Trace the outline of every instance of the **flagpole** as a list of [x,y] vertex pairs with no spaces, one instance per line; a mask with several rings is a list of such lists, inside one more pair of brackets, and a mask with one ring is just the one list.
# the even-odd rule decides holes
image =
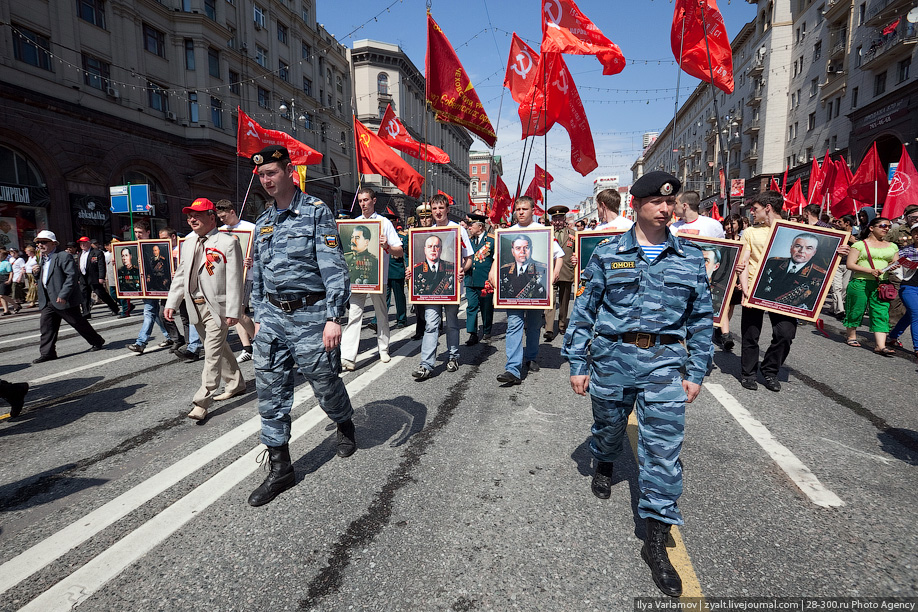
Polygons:
[[[547,71],[546,62],[542,62],[543,66],[543,102],[542,106],[547,124],[547,92],[546,88],[547,84]],[[544,172],[548,174],[547,153],[547,135],[548,131],[547,126],[543,138],[543,154]],[[546,185],[543,197],[543,208],[547,216],[548,204],[548,190]]]
[[716,88],[714,84],[713,70],[709,45],[705,14],[706,0],[702,0],[700,4],[701,8],[702,22],[704,33],[704,38],[712,90],[713,104],[715,115],[715,124],[717,132],[717,138],[721,151],[725,176],[724,181],[724,188],[725,210],[729,213],[731,209],[730,200],[730,191],[727,187],[727,183],[730,179],[729,174],[729,158],[728,153],[724,146],[724,140],[721,133],[719,112],[717,103],[716,92]]
[[[672,137],[671,156],[676,149],[676,124],[679,105],[679,97],[682,69],[682,61],[684,46],[685,22],[685,11],[683,11],[682,22],[682,35],[680,39],[680,52],[678,61],[677,80],[676,94],[674,106],[674,111],[672,133]],[[677,171],[678,160],[673,160],[673,172]]]
[[[242,213],[249,194],[254,181],[256,175],[253,173],[244,198],[240,206],[237,216],[242,219]],[[238,181],[237,183],[237,189],[238,187]]]

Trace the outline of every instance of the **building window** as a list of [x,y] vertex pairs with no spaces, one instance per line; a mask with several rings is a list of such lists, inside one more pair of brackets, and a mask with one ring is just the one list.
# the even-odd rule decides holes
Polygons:
[[270,109],[270,92],[262,87],[258,87],[257,90],[258,104],[260,108]]
[[230,92],[236,95],[240,95],[240,76],[237,72],[230,70],[228,74],[229,82],[229,86]]
[[483,193],[487,193],[487,183],[486,181],[482,181],[481,184],[481,190]]
[[379,95],[389,95],[389,84],[388,75],[385,73],[379,73],[377,80],[377,91]]
[[279,58],[278,71],[278,75],[284,82],[289,82],[289,67],[285,61]]
[[308,8],[304,6],[301,13],[303,22],[307,25],[311,24],[310,23],[310,12]]
[[821,55],[821,41],[817,41],[814,45],[813,57],[813,61],[816,61],[820,59]]
[[840,113],[841,101],[841,97],[837,97],[835,101],[835,106],[834,117],[836,118],[838,117]]
[[267,68],[267,50],[257,45],[256,46],[256,54],[255,59],[256,63],[265,68]]
[[813,160],[813,149],[812,147],[808,147],[805,152],[806,156],[806,161],[809,161],[808,162]]
[[216,4],[215,0],[204,0],[204,5],[205,15],[212,20],[216,21],[217,18],[216,13]]
[[312,53],[311,46],[304,42],[302,45],[302,59],[303,59],[310,63],[312,62]]
[[838,136],[834,135],[831,137],[830,144],[830,151],[836,151],[837,149],[837,137]]
[[858,98],[859,88],[855,86],[852,90],[852,94],[851,107],[852,109],[856,109],[858,104]]
[[185,66],[186,70],[195,70],[195,66],[194,43],[192,39],[185,39],[184,44]]
[[228,27],[229,33],[230,31],[230,36],[227,40],[227,47],[231,49],[237,49],[237,33],[235,28]]
[[339,94],[343,94],[343,79],[341,75],[336,75],[336,90],[337,90]]
[[865,19],[866,9],[866,3],[861,3],[858,8],[858,26],[862,25]]
[[861,66],[862,58],[862,46],[858,46],[856,50],[855,57],[855,64],[856,68]]
[[188,94],[189,114],[189,121],[192,123],[199,123],[199,107],[197,93],[192,92]]
[[831,121],[833,114],[833,101],[829,101],[828,105],[827,106],[827,115],[826,120],[827,122]]
[[898,63],[897,68],[897,83],[901,83],[909,78],[911,59],[911,57],[907,57]]
[[254,21],[257,28],[265,28],[265,16],[264,9],[257,4],[254,4],[253,12],[254,16]]
[[218,98],[211,96],[210,100],[211,106],[211,120],[215,128],[223,128],[223,110],[222,101]]
[[77,9],[80,18],[101,28],[105,29],[104,4],[104,0],[77,0]]
[[332,79],[332,72],[331,68],[327,68],[326,71],[326,84],[330,87],[331,87],[333,82]]
[[[809,114],[807,127],[808,131],[814,130],[816,123],[816,114],[817,113],[813,112]],[[831,108],[830,110],[830,116],[831,114]]]
[[309,112],[303,114],[304,120],[303,118],[304,127],[309,130],[313,130],[313,121],[311,113],[307,113]]
[[103,91],[108,88],[110,75],[110,64],[98,59],[84,54],[82,57],[82,62],[84,73],[84,82],[86,85]]
[[874,82],[874,97],[880,96],[885,93],[886,87],[886,78],[887,74],[885,70],[882,74],[875,75]]
[[312,82],[310,78],[303,77],[303,90],[306,95],[312,96]]
[[18,26],[14,26],[14,55],[16,59],[37,67],[38,67],[52,72],[50,48],[50,40],[47,38],[27,29]]
[[208,57],[209,75],[220,79],[220,66],[219,53],[217,50],[210,48],[208,51]]
[[143,26],[144,46],[145,50],[156,55],[165,58],[165,34],[149,25],[145,24]]
[[818,84],[819,78],[815,78],[811,80],[811,86],[810,97],[816,96],[818,93]]
[[339,116],[343,115],[343,102],[339,99],[336,103],[337,112]]
[[288,28],[284,25],[279,22],[277,24],[277,37],[279,41],[284,44],[287,44],[288,40]]
[[158,84],[149,81],[147,82],[148,100],[149,106],[155,110],[166,113],[169,110],[168,105],[168,101],[167,90]]

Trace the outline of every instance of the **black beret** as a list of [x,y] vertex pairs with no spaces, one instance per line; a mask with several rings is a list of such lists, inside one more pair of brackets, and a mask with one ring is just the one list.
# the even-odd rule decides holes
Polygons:
[[290,161],[289,152],[284,146],[273,145],[266,147],[251,157],[251,158],[256,167],[269,163]]
[[632,186],[630,190],[631,195],[635,198],[640,198],[675,195],[681,190],[681,183],[678,178],[666,172],[660,171],[651,171],[641,176]]

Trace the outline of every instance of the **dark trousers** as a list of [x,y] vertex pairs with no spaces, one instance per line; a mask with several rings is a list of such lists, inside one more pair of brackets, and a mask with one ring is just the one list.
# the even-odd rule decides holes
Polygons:
[[100,346],[104,344],[104,340],[84,317],[80,311],[80,307],[76,306],[61,310],[54,307],[49,301],[40,312],[40,356],[56,356],[56,346],[61,320],[65,321],[70,325],[92,346]]
[[482,335],[490,335],[492,330],[494,308],[493,303],[493,294],[482,296],[483,288],[475,288],[466,286],[466,292],[467,302],[466,329],[469,334],[477,333],[477,316],[480,311],[482,322]]
[[185,340],[186,336],[183,335],[183,329],[189,330],[190,326],[187,308],[183,300],[179,305],[177,311],[178,317],[181,321],[184,327],[179,327],[174,316],[172,321],[167,320],[163,316],[163,324],[168,333],[170,339],[175,344],[185,344]]
[[553,286],[556,293],[551,316],[551,321],[546,320],[546,332],[554,332],[554,321],[557,319],[560,334],[564,334],[568,325],[572,286],[572,282],[557,281]]
[[[771,343],[762,360],[760,369],[763,376],[770,377],[777,377],[779,369],[788,356],[792,342],[795,337],[797,326],[796,318],[773,312],[768,312],[772,328],[772,338]],[[765,311],[753,308],[743,307],[741,321],[742,346],[741,361],[742,377],[755,377],[759,358],[759,342]]]
[[396,309],[396,324],[400,324],[407,325],[407,306],[404,288],[405,278],[394,279],[390,278],[388,281],[386,293],[386,304],[388,309],[390,302],[390,297],[394,297]]
[[82,315],[90,315],[93,303],[92,298],[93,292],[105,304],[107,305],[114,314],[118,314],[119,310],[119,306],[103,286],[97,283],[92,283],[86,277],[82,277],[81,282],[83,299],[82,308]]

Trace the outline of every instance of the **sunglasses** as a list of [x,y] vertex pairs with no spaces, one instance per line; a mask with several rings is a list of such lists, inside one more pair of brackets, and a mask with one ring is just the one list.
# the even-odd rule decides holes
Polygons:
[[878,224],[874,226],[874,227],[882,229],[888,229],[892,227],[892,225],[890,224]]
[[48,240],[36,240],[35,243],[39,245],[44,244],[48,244],[52,241]]

